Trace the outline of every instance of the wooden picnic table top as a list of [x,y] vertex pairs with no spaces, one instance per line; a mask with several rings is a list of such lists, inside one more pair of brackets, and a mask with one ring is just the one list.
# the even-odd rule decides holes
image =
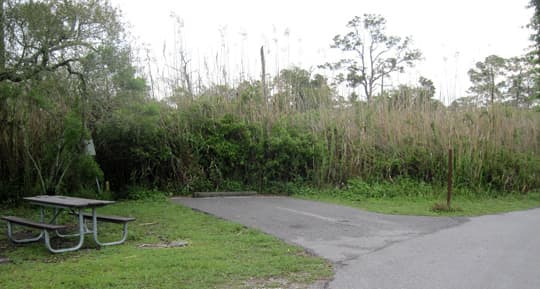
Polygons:
[[41,195],[37,196],[31,197],[26,197],[23,199],[31,203],[36,204],[69,207],[77,208],[94,207],[98,207],[103,206],[114,203],[114,201],[100,200],[81,198],[65,196],[57,195],[52,196],[48,195]]

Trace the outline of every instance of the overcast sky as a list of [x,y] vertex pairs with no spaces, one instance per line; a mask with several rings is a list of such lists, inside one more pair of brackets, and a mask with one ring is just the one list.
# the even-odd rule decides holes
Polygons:
[[[131,32],[138,40],[151,48],[152,55],[158,63],[162,63],[164,46],[170,62],[173,49],[175,32],[181,31],[184,48],[191,60],[192,70],[204,70],[204,60],[210,66],[215,65],[216,54],[220,54],[217,61],[227,66],[233,82],[242,71],[256,78],[260,71],[259,48],[264,44],[267,55],[268,71],[273,74],[278,70],[294,65],[307,69],[313,68],[336,57],[336,52],[329,48],[334,36],[346,32],[346,23],[354,16],[369,13],[382,14],[387,20],[388,34],[400,36],[413,36],[414,46],[423,52],[424,60],[405,74],[394,76],[393,83],[414,84],[420,74],[435,81],[439,97],[447,103],[454,98],[463,96],[469,86],[467,72],[477,62],[492,54],[508,57],[522,55],[530,44],[528,37],[530,31],[524,28],[532,15],[532,10],[526,8],[528,0],[458,0],[450,1],[428,0],[406,0],[350,1],[346,0],[314,1],[200,0],[112,0],[113,5],[121,9],[125,19],[131,26]],[[176,24],[172,14],[182,19],[182,25]]]

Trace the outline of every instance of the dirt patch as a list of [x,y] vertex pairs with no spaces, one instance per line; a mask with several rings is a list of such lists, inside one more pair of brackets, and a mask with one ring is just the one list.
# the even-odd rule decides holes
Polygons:
[[301,283],[303,282],[297,282],[281,278],[257,279],[253,278],[243,283],[239,288],[246,289],[324,289],[329,280],[319,280],[311,284]]
[[0,264],[6,264],[11,262],[11,260],[10,259],[6,257],[0,256]]
[[188,242],[183,240],[178,240],[169,242],[164,242],[149,244],[142,244],[137,247],[141,248],[175,248],[184,247],[188,246]]

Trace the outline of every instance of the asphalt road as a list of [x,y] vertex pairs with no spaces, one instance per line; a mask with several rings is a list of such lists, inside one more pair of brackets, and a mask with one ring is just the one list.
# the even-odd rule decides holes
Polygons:
[[540,288],[540,209],[472,218],[394,216],[378,214],[347,207],[282,197],[195,198],[173,198],[174,202],[272,234],[284,240],[301,246],[335,263],[335,277],[325,288],[338,289],[443,289],[482,288],[491,289],[516,288],[527,289]]

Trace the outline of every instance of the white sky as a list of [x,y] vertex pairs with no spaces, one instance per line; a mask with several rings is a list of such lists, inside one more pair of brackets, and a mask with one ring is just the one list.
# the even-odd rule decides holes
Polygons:
[[[380,14],[387,19],[388,34],[405,37],[412,36],[415,46],[423,52],[424,60],[406,73],[393,77],[393,83],[414,84],[420,75],[430,78],[436,85],[439,98],[447,103],[463,95],[469,86],[467,72],[477,62],[492,54],[508,57],[522,55],[530,44],[528,40],[529,30],[525,29],[532,15],[532,9],[525,9],[529,0],[456,0],[452,1],[432,0],[355,0],[310,1],[278,0],[267,1],[249,0],[112,0],[113,5],[121,9],[125,20],[132,26],[131,33],[149,47],[157,63],[163,63],[163,49],[165,44],[168,63],[172,60],[175,30],[180,29],[171,16],[172,12],[183,20],[182,34],[183,44],[191,60],[191,69],[204,73],[204,61],[215,68],[217,53],[219,56],[217,62],[227,67],[232,81],[236,81],[242,71],[257,79],[260,72],[259,47],[265,45],[268,70],[273,76],[279,70],[296,64],[307,70],[332,59],[338,53],[330,48],[333,36],[346,33],[346,23],[354,16],[369,13]],[[218,73],[213,72],[211,77],[216,77],[213,81],[218,82]],[[162,71],[166,70],[162,64],[156,64]]]

